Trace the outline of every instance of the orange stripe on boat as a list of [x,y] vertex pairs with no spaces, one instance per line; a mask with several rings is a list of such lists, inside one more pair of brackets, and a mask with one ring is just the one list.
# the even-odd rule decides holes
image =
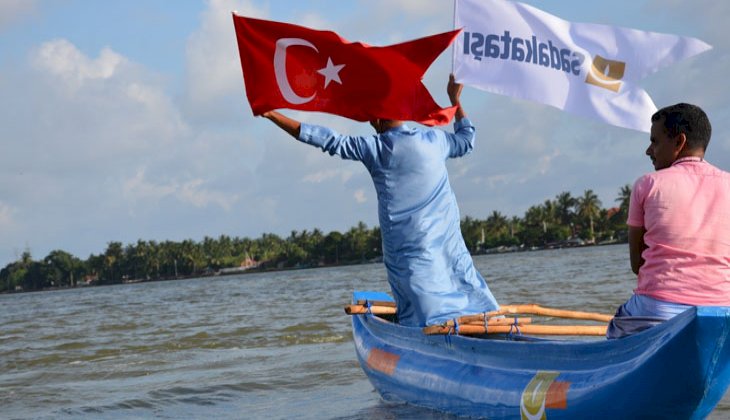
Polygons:
[[388,375],[392,375],[401,356],[376,348],[372,348],[368,356],[367,365],[373,369],[379,371]]
[[545,408],[560,409],[567,409],[567,393],[571,383],[567,382],[556,381],[549,385],[546,395]]

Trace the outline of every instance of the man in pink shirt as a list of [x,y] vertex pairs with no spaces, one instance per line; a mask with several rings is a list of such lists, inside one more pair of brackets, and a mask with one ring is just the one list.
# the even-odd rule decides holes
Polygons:
[[629,207],[628,232],[631,265],[638,278],[638,284],[633,296],[617,310],[615,317],[609,325],[608,338],[618,338],[647,328],[672,317],[693,306],[730,306],[730,173],[721,170],[703,160],[711,134],[711,125],[705,113],[697,106],[681,103],[660,110],[653,115],[649,146],[646,151],[656,170],[639,178],[634,185]]

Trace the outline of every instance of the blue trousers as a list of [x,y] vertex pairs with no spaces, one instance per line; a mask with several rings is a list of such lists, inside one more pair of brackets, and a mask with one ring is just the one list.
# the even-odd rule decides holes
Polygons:
[[656,325],[681,313],[693,306],[659,300],[646,296],[633,294],[629,300],[618,308],[614,317],[609,324],[606,336],[609,339],[621,338],[638,332]]

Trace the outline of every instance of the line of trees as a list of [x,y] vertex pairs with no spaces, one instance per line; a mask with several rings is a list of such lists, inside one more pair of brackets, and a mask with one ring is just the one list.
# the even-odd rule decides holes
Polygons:
[[[382,256],[380,227],[368,228],[363,222],[344,233],[335,231],[325,234],[318,229],[294,231],[286,238],[268,233],[257,239],[235,238],[223,235],[216,239],[207,236],[200,242],[189,240],[178,242],[168,241],[160,242],[139,240],[133,244],[124,245],[120,242],[110,242],[103,253],[82,260],[62,250],[55,250],[39,261],[33,259],[30,252],[26,250],[19,259],[0,270],[0,291],[36,290],[92,284],[116,284],[128,281],[168,279],[212,275],[223,269],[241,266],[245,262],[255,260],[258,264],[255,270],[281,269],[356,263],[376,260]],[[523,217],[507,217],[496,210],[484,221],[466,216],[461,223],[462,232],[468,249],[475,254],[486,252],[499,247],[509,247],[523,249],[557,246],[575,241],[590,243],[626,240],[626,219],[631,189],[628,184],[620,189],[617,199],[618,206],[605,210],[593,190],[586,190],[582,196],[574,197],[568,192],[562,192],[553,199],[529,208]]]

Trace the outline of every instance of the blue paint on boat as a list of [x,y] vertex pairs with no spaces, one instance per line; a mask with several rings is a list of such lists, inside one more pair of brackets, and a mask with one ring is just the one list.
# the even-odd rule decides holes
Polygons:
[[[369,314],[352,316],[354,343],[360,364],[373,385],[385,400],[398,401],[460,415],[498,419],[620,419],[642,418],[700,419],[707,416],[723,396],[730,382],[730,307],[697,307],[689,310],[660,325],[622,339],[614,340],[509,340],[502,336],[498,338],[478,338],[462,336],[425,335],[420,328],[404,327]],[[354,300],[384,301],[393,299],[379,292],[355,292]]]

